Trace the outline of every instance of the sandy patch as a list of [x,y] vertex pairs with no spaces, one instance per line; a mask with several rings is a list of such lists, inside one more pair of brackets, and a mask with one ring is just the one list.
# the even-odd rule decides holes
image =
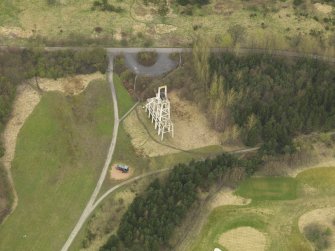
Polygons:
[[[173,139],[170,135],[166,135],[162,143],[182,149],[189,150],[214,145],[220,145],[220,134],[215,131],[216,130],[211,129],[205,116],[198,108],[196,104],[180,99],[175,91],[168,94],[171,104],[171,117],[174,124],[175,134]],[[178,152],[181,150],[171,148],[157,143],[150,138],[145,128],[146,127],[155,138],[160,142],[160,138],[158,137],[153,125],[142,108],[138,106],[137,110],[142,121],[145,122],[145,127],[139,122],[135,110],[124,120],[124,126],[131,138],[132,143],[139,154],[147,155],[151,157],[154,156],[163,155]]]
[[328,14],[331,13],[333,8],[332,7],[332,6],[326,4],[316,3],[315,2],[314,6],[318,11],[324,13],[324,14]]
[[146,30],[146,25],[142,23],[138,24],[136,24],[133,26],[133,30],[137,33],[141,32],[145,32]]
[[84,91],[88,85],[92,80],[99,79],[104,79],[105,75],[101,74],[100,72],[96,72],[96,73],[84,75],[78,75],[71,77],[64,78],[60,78],[55,80],[54,79],[40,78],[38,80],[39,87],[44,91],[59,91],[69,95],[77,95]]
[[133,168],[131,167],[129,167],[129,172],[127,173],[123,173],[123,172],[116,169],[116,164],[114,164],[111,166],[110,173],[110,178],[116,180],[123,180],[127,179],[131,177],[133,173]]
[[213,208],[226,205],[246,205],[250,203],[251,201],[251,199],[249,199],[238,196],[234,194],[234,190],[227,188],[223,190],[216,194],[211,203],[211,207]]
[[334,250],[335,244],[335,226],[333,222],[335,218],[335,207],[330,207],[332,208],[327,208],[317,209],[306,213],[299,218],[298,224],[300,232],[303,233],[303,228],[312,223],[317,223],[326,227],[330,227],[332,234],[330,238],[330,242],[332,248],[327,250]]
[[226,232],[221,235],[219,239],[219,243],[230,251],[261,251],[265,250],[266,244],[266,239],[265,235],[261,232],[251,227],[240,227]]
[[121,29],[120,28],[116,29],[116,30],[114,34],[114,39],[118,41],[122,40],[122,36]]
[[28,38],[32,36],[33,34],[33,32],[31,31],[23,30],[22,28],[18,27],[0,27],[0,36],[3,36],[15,38]]
[[38,104],[41,98],[39,94],[34,88],[27,84],[22,85],[18,86],[16,98],[13,105],[13,109],[11,117],[6,126],[3,135],[3,139],[5,150],[6,148],[5,154],[2,159],[4,163],[6,168],[10,169],[10,162],[13,160],[15,152],[16,142],[17,136],[25,121],[32,112],[37,104]]
[[157,34],[164,34],[169,33],[176,30],[178,28],[172,25],[162,24],[158,24],[156,25],[155,26],[155,30]]

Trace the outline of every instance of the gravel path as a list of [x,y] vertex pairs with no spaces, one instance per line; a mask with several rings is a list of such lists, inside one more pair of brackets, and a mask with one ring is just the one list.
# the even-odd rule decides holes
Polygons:
[[94,209],[94,202],[95,202],[99,192],[107,174],[108,169],[111,162],[115,147],[118,131],[119,123],[118,106],[117,101],[116,94],[113,81],[113,56],[109,55],[109,64],[107,72],[107,76],[109,84],[111,89],[114,109],[114,124],[112,140],[110,145],[105,163],[99,179],[97,184],[86,206],[75,227],[69,236],[67,240],[61,250],[63,251],[67,251],[75,238],[88,217]]

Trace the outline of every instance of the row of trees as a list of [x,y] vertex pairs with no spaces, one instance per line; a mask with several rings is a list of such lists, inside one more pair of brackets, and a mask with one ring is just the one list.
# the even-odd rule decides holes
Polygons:
[[260,158],[255,158],[248,160],[241,160],[231,155],[224,154],[212,159],[208,159],[201,161],[193,161],[188,164],[179,164],[172,170],[167,179],[163,182],[157,179],[152,182],[147,189],[144,194],[138,195],[134,200],[123,217],[116,235],[111,236],[105,245],[100,248],[101,251],[120,251],[129,250],[143,251],[170,250],[169,240],[176,226],[181,224],[191,206],[198,198],[198,194],[200,190],[207,190],[215,184],[222,184],[228,175],[231,179],[239,180],[246,175],[252,174],[260,164]]

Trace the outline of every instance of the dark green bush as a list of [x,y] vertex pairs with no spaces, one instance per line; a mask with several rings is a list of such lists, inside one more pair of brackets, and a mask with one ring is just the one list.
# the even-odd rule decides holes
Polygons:
[[137,59],[138,63],[139,63],[145,66],[150,66],[156,63],[158,56],[157,52],[153,51],[142,51],[144,52],[139,52],[137,55]]

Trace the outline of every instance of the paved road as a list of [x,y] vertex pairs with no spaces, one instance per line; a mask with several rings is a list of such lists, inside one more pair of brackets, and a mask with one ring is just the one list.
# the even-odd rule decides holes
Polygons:
[[88,217],[94,208],[94,203],[96,200],[98,194],[105,179],[109,166],[111,162],[115,147],[118,131],[119,123],[118,106],[117,101],[116,94],[113,81],[113,56],[109,55],[109,62],[107,78],[111,88],[114,110],[114,124],[112,140],[110,145],[105,163],[99,179],[97,184],[79,220],[61,250],[63,251],[67,251],[71,244],[75,238]]
[[169,53],[162,52],[158,52],[158,55],[157,60],[155,64],[151,66],[144,66],[138,63],[137,60],[137,53],[124,53],[125,61],[127,67],[137,75],[141,75],[146,76],[153,77],[161,75],[177,67],[178,63],[170,59],[169,54]]

